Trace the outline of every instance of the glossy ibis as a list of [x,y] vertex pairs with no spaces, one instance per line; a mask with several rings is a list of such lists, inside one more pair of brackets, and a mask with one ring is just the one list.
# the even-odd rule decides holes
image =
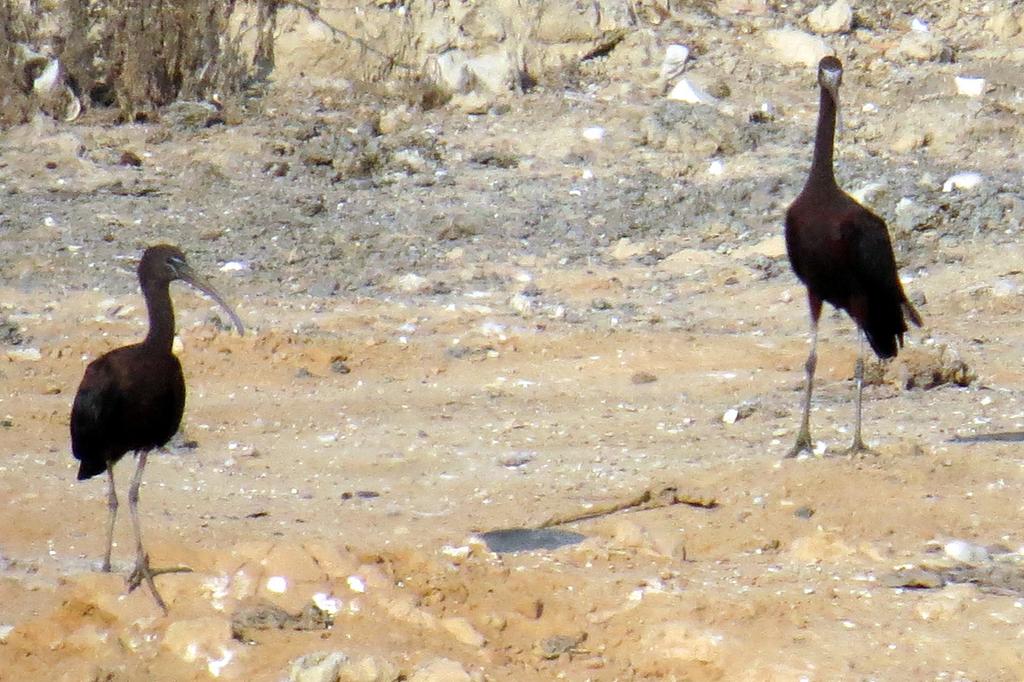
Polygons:
[[136,545],[136,565],[128,581],[132,590],[145,580],[159,606],[166,612],[166,605],[156,589],[152,576],[184,568],[152,570],[143,547],[137,508],[140,484],[149,451],[165,445],[178,429],[184,409],[186,390],[180,361],[172,352],[175,324],[169,286],[175,280],[185,281],[207,294],[227,312],[240,334],[244,332],[242,322],[211,285],[194,273],[180,249],[167,244],[147,248],[139,264],[137,273],[148,311],[149,323],[148,334],[142,342],[114,349],[87,365],[72,408],[70,426],[73,455],[80,463],[77,478],[83,480],[106,472],[109,484],[107,542],[102,571],[110,572],[114,524],[118,505],[113,470],[116,463],[129,451],[137,453],[138,461],[129,489],[129,505]]
[[922,319],[907,299],[898,276],[890,238],[885,222],[838,187],[833,172],[833,149],[840,87],[843,71],[841,61],[827,55],[819,64],[820,105],[812,163],[805,186],[786,212],[785,237],[788,255],[794,272],[806,286],[810,311],[811,347],[805,366],[806,376],[802,421],[796,441],[787,458],[812,449],[809,425],[809,415],[813,381],[817,360],[816,352],[818,325],[824,301],[846,311],[857,324],[860,348],[855,368],[856,392],[854,440],[849,453],[868,451],[861,434],[861,418],[864,360],[864,335],[878,357],[884,359],[895,357],[907,328],[905,317],[919,327]]

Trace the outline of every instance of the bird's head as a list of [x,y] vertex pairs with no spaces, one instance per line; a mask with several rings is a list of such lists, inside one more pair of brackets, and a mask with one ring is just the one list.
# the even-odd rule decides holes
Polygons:
[[828,55],[820,60],[818,68],[818,81],[820,86],[829,92],[833,100],[838,103],[838,91],[842,80],[843,70],[842,62],[834,56]]
[[240,335],[244,333],[244,327],[239,317],[209,282],[193,270],[182,251],[176,246],[162,244],[147,248],[138,266],[138,275],[144,289],[151,285],[158,284],[166,285],[173,281],[178,280],[186,282],[209,296],[228,314]]

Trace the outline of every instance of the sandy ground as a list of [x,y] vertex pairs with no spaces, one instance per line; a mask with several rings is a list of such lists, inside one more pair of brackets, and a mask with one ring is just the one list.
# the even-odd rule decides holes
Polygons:
[[[830,313],[823,320],[812,428],[822,456],[782,461],[796,434],[807,342],[806,304],[781,248],[781,216],[804,180],[816,103],[810,69],[774,67],[781,79],[733,96],[739,120],[768,94],[781,111],[756,146],[725,156],[724,174],[706,173],[707,161],[644,145],[637,131],[656,99],[617,82],[538,90],[487,116],[415,110],[365,94],[343,113],[318,84],[274,94],[255,111],[241,108],[237,124],[185,132],[156,124],[112,127],[99,112],[68,128],[38,119],[5,137],[0,370],[0,668],[3,678],[76,680],[287,679],[291,662],[308,653],[341,651],[350,658],[341,679],[502,680],[1020,680],[1024,674],[1020,442],[955,443],[955,436],[1024,431],[1020,163],[1012,154],[1020,133],[1004,124],[1019,74],[982,106],[950,93],[951,65],[928,64],[893,71],[850,68],[844,86],[851,103],[838,159],[841,184],[872,190],[868,201],[892,222],[898,200],[910,195],[929,217],[895,235],[907,289],[927,322],[909,333],[905,352],[865,394],[865,435],[877,454],[848,459],[856,337],[850,320]],[[176,241],[232,302],[251,329],[243,338],[222,328],[213,305],[178,284],[173,288],[189,397],[181,434],[147,468],[141,503],[144,533],[155,566],[187,564],[194,572],[157,578],[171,613],[162,615],[144,590],[124,591],[132,557],[127,513],[118,522],[114,575],[97,573],[106,511],[103,479],[76,483],[67,430],[69,406],[87,360],[144,334],[144,313],[131,270],[145,243]],[[562,526],[587,538],[562,549],[496,555],[473,534],[602,509],[610,512]],[[372,110],[401,122],[382,137],[384,168],[365,177],[331,176],[308,146],[320,139],[333,157],[366,152],[354,130]],[[894,121],[928,122],[937,106],[969,123],[924,151],[892,152]],[[316,599],[332,624],[262,628],[251,610],[275,605],[294,616]],[[907,378],[947,369],[955,355],[977,376],[969,385],[906,389]],[[974,191],[941,192],[942,180],[957,170],[977,170],[986,180]],[[678,504],[608,509],[670,487]],[[942,549],[960,539],[978,556],[963,564]],[[122,148],[142,156],[140,169],[117,165]],[[607,129],[600,144],[580,137],[593,124]],[[881,114],[863,110],[871,82]],[[116,470],[123,490],[133,465],[127,459]],[[280,178],[268,164],[290,162]]]

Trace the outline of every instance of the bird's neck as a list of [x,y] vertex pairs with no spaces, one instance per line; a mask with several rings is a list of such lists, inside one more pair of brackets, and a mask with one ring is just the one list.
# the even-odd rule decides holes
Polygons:
[[172,347],[175,330],[175,324],[173,308],[169,292],[169,283],[152,284],[143,283],[142,289],[147,305],[149,320],[149,329],[144,343],[148,346],[170,353]]
[[830,92],[823,87],[820,90],[820,103],[812,164],[806,185],[827,188],[836,187],[833,166],[834,141],[837,115],[837,105]]

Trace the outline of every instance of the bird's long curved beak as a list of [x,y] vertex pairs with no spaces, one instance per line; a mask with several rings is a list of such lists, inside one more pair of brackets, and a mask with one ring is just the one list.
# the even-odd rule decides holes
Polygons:
[[837,120],[837,130],[841,135],[842,129],[842,110],[840,104],[839,92],[840,78],[841,77],[839,73],[834,74],[826,71],[821,79],[821,84],[830,95],[835,105]]
[[240,318],[211,284],[192,270],[190,266],[178,266],[178,274],[179,278],[193,286],[207,295],[212,299],[228,314],[237,330],[240,335],[244,335],[244,326]]

